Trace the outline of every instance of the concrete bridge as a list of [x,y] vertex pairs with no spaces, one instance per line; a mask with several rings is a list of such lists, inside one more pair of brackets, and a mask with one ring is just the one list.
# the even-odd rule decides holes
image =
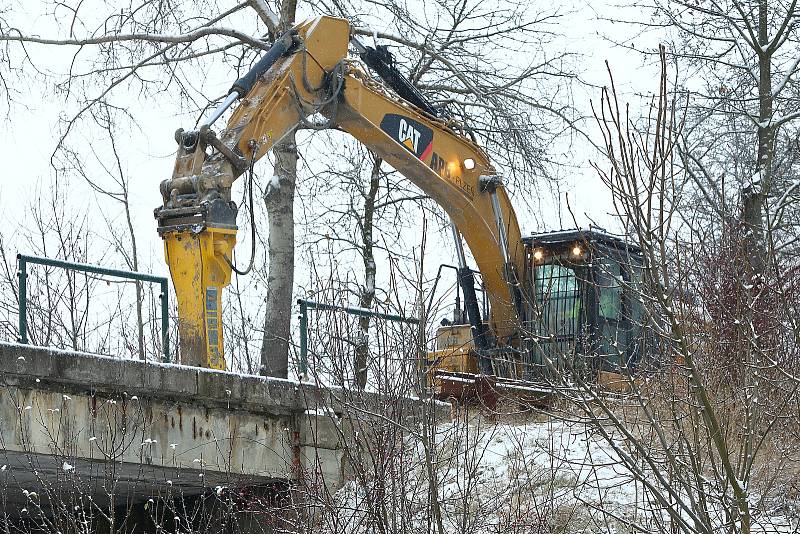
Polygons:
[[352,426],[342,414],[347,411],[336,391],[285,380],[241,375],[198,368],[128,360],[0,342],[0,517],[25,522],[27,517],[52,515],[53,502],[66,501],[79,516],[88,507],[112,509],[125,505],[128,516],[152,514],[156,501],[242,491],[245,499],[256,487],[262,496],[285,481],[314,480],[316,485],[335,490],[344,482],[348,468],[342,444]]

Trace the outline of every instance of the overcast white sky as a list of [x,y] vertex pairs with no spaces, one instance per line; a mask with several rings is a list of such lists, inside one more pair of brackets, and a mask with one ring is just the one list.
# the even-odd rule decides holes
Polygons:
[[[56,131],[59,116],[75,112],[37,83],[29,64],[25,65],[31,76],[21,81],[10,78],[19,90],[0,132],[0,157],[4,163],[0,179],[0,222],[5,230],[23,222],[28,206],[52,184],[53,172],[50,166],[50,156],[57,142]],[[124,170],[131,179],[134,219],[142,257],[142,269],[161,274],[168,273],[161,254],[161,243],[156,233],[152,210],[161,203],[157,184],[171,174],[175,147],[173,135],[176,128],[192,125],[194,117],[182,115],[179,107],[167,97],[142,99],[137,93],[117,96],[117,102],[123,101],[141,127],[127,132],[123,155]],[[601,17],[610,14],[637,19],[647,15],[629,7],[624,13],[604,1],[564,0],[562,23],[555,29],[563,34],[554,44],[578,55],[578,70],[583,80],[599,86],[607,82],[604,60],[610,60],[619,88],[631,99],[634,111],[642,104],[634,93],[652,91],[657,88],[656,70],[652,64],[644,66],[643,58],[611,43],[636,34],[632,28],[604,21]],[[589,158],[594,156],[584,141],[575,136],[573,146],[553,146],[554,157],[567,158],[571,165],[564,169],[560,198],[554,201],[550,191],[543,191],[544,202],[532,204],[539,213],[528,213],[523,202],[516,202],[524,235],[533,232],[574,226],[563,201],[567,193],[579,226],[593,221],[612,230],[615,225],[610,212],[609,196],[589,164]],[[13,9],[13,21],[24,32],[47,36],[58,35],[59,29],[51,19],[35,13],[38,3],[17,1]],[[102,211],[107,219],[122,223],[119,206],[92,193],[84,183],[73,179],[69,184],[70,200],[75,208]],[[29,45],[38,69],[63,75],[69,67],[74,48],[65,47],[58,49]],[[195,90],[210,97],[219,95],[229,88],[231,80],[215,78],[212,72],[199,75]],[[575,86],[574,105],[589,114],[589,100],[598,98],[599,89]],[[452,262],[450,243],[432,248],[442,252],[440,262]],[[644,37],[638,36],[637,46],[653,48],[657,46],[657,36],[649,36],[651,43],[643,42]],[[271,176],[267,158],[259,162],[261,176]],[[91,141],[93,132],[77,131],[77,135]],[[592,133],[596,135],[596,127],[590,124]],[[97,173],[103,172],[92,164]]]
[[[47,187],[51,177],[50,156],[57,141],[55,134],[59,114],[69,112],[51,95],[41,94],[34,85],[25,89],[0,132],[0,156],[5,163],[0,180],[0,206],[5,220],[18,220],[37,187]],[[142,229],[139,239],[160,251],[151,210],[159,204],[158,183],[171,173],[174,147],[173,130],[191,122],[191,118],[177,115],[180,111],[171,101],[149,98],[144,102],[131,94],[129,109],[141,126],[143,131],[131,131],[126,161],[136,194],[134,199],[137,226]],[[652,91],[656,82],[652,66],[643,67],[643,59],[634,53],[613,45],[608,38],[618,39],[625,34],[633,35],[633,29],[601,20],[611,9],[606,2],[577,1],[564,3],[564,24],[556,28],[565,35],[557,42],[580,56],[579,69],[584,80],[594,84],[607,83],[604,60],[610,60],[618,84],[624,87],[636,107],[640,102],[628,91],[631,87],[640,92]],[[590,218],[604,225],[614,225],[607,215],[609,209],[608,198],[587,160],[593,156],[581,140],[576,138],[570,157],[573,167],[564,170],[563,191],[569,194],[571,204],[580,224],[588,224]],[[38,68],[63,73],[69,65],[74,48],[58,49],[30,46]],[[29,27],[21,29],[44,36],[56,33],[48,19],[31,15],[27,18],[17,16],[17,20],[29,20]],[[588,113],[590,98],[597,99],[599,91],[575,86],[575,105]],[[557,210],[538,214],[550,227],[571,226],[569,219],[559,221]],[[229,80],[219,80],[217,84],[204,81],[201,90],[213,95],[222,92],[229,84]],[[542,230],[531,217],[521,212],[520,219],[525,233]],[[86,197],[78,185],[81,202],[93,203],[93,199]],[[269,175],[268,162],[262,159],[262,174]],[[111,210],[112,205],[105,201],[102,205]],[[620,16],[619,10],[613,7],[615,16]],[[31,7],[35,2],[19,3]],[[629,9],[630,14],[635,15],[635,9]]]

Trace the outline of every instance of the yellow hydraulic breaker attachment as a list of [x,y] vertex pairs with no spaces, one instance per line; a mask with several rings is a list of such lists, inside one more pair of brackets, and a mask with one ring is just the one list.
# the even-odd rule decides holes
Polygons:
[[223,288],[230,283],[231,275],[230,256],[236,241],[236,229],[208,227],[197,233],[190,229],[164,232],[163,236],[166,260],[169,266],[178,301],[179,333],[181,344],[180,363],[222,370],[226,369],[223,344],[223,332],[220,319],[222,305],[221,296]]
[[[225,369],[221,312],[221,292],[230,283],[232,250],[235,245],[237,205],[231,200],[231,187],[235,180],[252,168],[253,164],[289,132],[298,127],[302,118],[315,112],[317,103],[335,100],[327,93],[327,81],[333,68],[347,57],[350,27],[346,20],[320,17],[298,25],[281,35],[250,71],[234,83],[224,101],[196,130],[186,131],[179,129],[175,135],[178,148],[172,177],[161,183],[162,205],[154,211],[177,296],[181,363],[219,369]],[[240,101],[229,120],[227,127],[218,135],[210,128],[236,101]]]

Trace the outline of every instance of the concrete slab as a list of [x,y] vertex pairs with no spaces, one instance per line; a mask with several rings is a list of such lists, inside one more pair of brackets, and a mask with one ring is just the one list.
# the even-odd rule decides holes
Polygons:
[[[278,480],[292,480],[303,470],[303,456],[315,457],[313,442],[305,440],[302,452],[298,438],[309,400],[324,396],[311,385],[282,380],[240,375],[184,366],[156,364],[0,342],[0,487],[8,489],[5,496],[6,512],[14,513],[31,504],[24,492],[46,495],[86,495],[99,503],[109,501],[111,494],[122,495],[131,502],[140,502],[170,490],[187,496],[218,487],[262,486]],[[339,440],[326,437],[324,470],[333,486],[341,483],[341,466],[331,465],[337,459],[328,452]]]
[[[374,394],[317,387],[311,384],[176,365],[169,365],[0,342],[0,515],[23,518],[33,507],[45,508],[45,503],[69,503],[77,509],[92,504],[125,503],[141,511],[148,500],[212,494],[222,488],[265,488],[310,479],[335,491],[351,471],[343,446],[363,441],[369,424],[390,425],[381,414],[386,401]],[[412,407],[420,405],[417,399],[393,399]],[[425,411],[408,409],[409,416]],[[432,405],[444,413],[448,407]]]

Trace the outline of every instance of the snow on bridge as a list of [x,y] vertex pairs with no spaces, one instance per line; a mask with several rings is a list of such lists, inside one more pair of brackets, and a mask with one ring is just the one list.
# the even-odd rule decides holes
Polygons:
[[132,360],[0,342],[0,480],[12,509],[22,510],[31,492],[79,493],[98,502],[109,499],[109,488],[141,502],[167,491],[191,496],[215,488],[253,487],[297,478],[299,473],[324,475],[324,483],[334,489],[342,484],[346,467],[341,446],[343,435],[341,420],[334,415],[340,407],[334,391],[286,380],[241,375],[198,368]]

